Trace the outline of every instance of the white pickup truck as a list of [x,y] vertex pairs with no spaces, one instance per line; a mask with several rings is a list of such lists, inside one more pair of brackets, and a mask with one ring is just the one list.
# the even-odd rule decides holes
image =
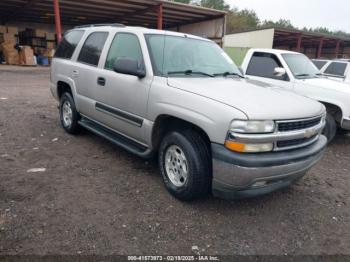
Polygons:
[[350,84],[350,59],[327,60],[321,59],[313,59],[312,61],[321,72],[330,79]]
[[324,133],[330,142],[334,137],[338,128],[342,132],[350,132],[350,88],[348,84],[336,81],[326,78],[306,56],[300,53],[282,50],[268,49],[250,49],[247,53],[241,67],[243,72],[248,78],[261,81],[304,96],[317,100],[325,105],[327,109],[327,121]]

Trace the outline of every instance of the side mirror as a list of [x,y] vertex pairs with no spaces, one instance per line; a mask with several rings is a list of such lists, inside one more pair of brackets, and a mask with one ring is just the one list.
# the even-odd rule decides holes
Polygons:
[[278,77],[282,77],[282,76],[286,75],[286,70],[284,68],[280,67],[276,67],[274,70],[274,75]]
[[144,69],[140,68],[139,63],[137,60],[129,58],[119,58],[115,60],[113,66],[114,71],[118,73],[132,75],[142,78],[146,76],[146,73]]

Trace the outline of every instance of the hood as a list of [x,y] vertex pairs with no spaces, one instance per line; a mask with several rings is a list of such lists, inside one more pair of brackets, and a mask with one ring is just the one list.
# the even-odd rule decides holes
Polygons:
[[168,85],[192,93],[220,102],[235,108],[245,113],[249,119],[256,120],[281,120],[313,117],[322,113],[325,107],[316,101],[307,98],[258,81],[236,78],[185,78],[168,78]]
[[321,87],[338,91],[343,92],[350,94],[350,84],[348,83],[342,82],[327,78],[323,77],[319,77],[321,78],[314,78],[298,80],[305,84],[313,86]]

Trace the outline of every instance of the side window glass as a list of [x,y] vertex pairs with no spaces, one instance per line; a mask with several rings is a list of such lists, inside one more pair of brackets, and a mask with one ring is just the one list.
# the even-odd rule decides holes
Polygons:
[[334,75],[343,77],[345,74],[345,72],[347,65],[346,63],[336,62],[332,62],[327,68],[324,73],[330,75]]
[[72,56],[76,48],[84,33],[85,32],[81,30],[79,31],[71,31],[65,34],[55,53],[55,57],[58,58],[71,59]]
[[316,60],[312,60],[312,61],[314,64],[319,70],[323,68],[322,67],[326,65],[327,61]]
[[113,40],[106,60],[105,67],[106,69],[113,70],[113,65],[116,59],[121,58],[127,58],[134,59],[138,61],[140,67],[143,66],[143,57],[141,47],[137,36],[133,34],[127,33],[117,33]]
[[84,44],[80,52],[78,59],[79,62],[82,62],[90,65],[97,66],[100,58],[100,56],[106,40],[108,36],[108,32],[94,32],[89,35]]
[[275,79],[280,80],[289,80],[287,76],[288,75],[282,76],[275,76],[274,73],[275,68],[279,67],[283,67],[281,63],[277,57],[273,54],[257,52],[255,53],[254,53],[248,66],[246,74],[249,75],[262,77]]

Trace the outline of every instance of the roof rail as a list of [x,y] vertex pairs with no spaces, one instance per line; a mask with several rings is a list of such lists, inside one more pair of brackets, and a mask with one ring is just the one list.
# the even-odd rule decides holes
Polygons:
[[79,28],[94,27],[110,26],[117,27],[125,27],[125,25],[124,24],[116,23],[101,23],[99,24],[90,24],[86,25],[76,26],[73,28]]

